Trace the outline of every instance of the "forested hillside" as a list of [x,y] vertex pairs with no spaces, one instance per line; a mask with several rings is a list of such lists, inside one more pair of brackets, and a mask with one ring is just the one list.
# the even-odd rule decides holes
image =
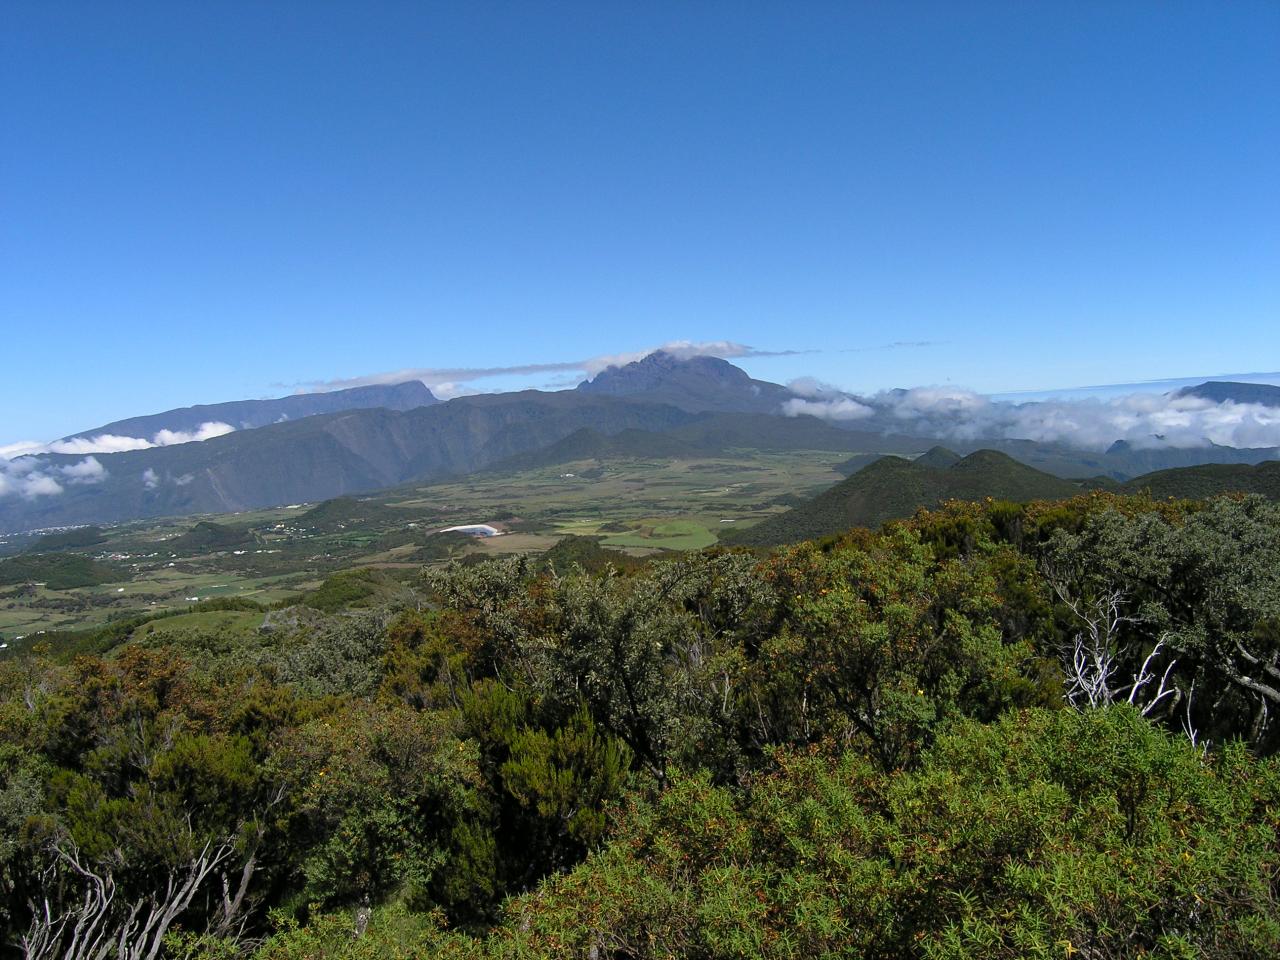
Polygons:
[[447,567],[408,585],[370,574],[327,587],[306,604],[267,611],[243,600],[79,634],[47,634],[22,655],[0,659],[0,915],[6,944],[32,958],[110,956],[125,941],[132,957],[778,957],[1274,956],[1280,948],[1280,723],[1280,509],[1259,499],[1161,502],[1096,493],[1061,502],[954,504],[884,529],[765,555],[715,550],[615,568],[606,554],[570,544],[554,563],[523,557]]
[[726,534],[725,541],[741,544],[768,545],[825,537],[856,526],[873,528],[891,519],[910,517],[918,508],[936,506],[949,499],[973,500],[988,497],[1022,502],[1040,498],[1068,497],[1080,491],[1079,484],[1030,468],[995,450],[981,450],[962,458],[942,448],[935,448],[913,462],[899,457],[884,457],[871,462],[840,483],[784,513],[768,519],[751,528]]

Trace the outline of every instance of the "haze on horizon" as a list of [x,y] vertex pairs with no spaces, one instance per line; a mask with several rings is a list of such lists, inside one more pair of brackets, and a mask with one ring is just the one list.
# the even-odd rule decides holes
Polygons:
[[569,386],[604,363],[672,342],[707,343],[757,377],[783,383],[807,376],[858,393],[942,383],[998,395],[1280,369],[1280,192],[1272,159],[1280,153],[1280,7],[1270,3],[1127,5],[980,3],[640,6],[581,4],[360,5],[135,3],[108,7],[16,2],[0,40],[0,117],[11,146],[0,155],[0,314],[9,361],[0,384],[0,442],[61,437],[109,420],[181,406],[370,381],[410,370],[459,373],[435,383],[457,391]]

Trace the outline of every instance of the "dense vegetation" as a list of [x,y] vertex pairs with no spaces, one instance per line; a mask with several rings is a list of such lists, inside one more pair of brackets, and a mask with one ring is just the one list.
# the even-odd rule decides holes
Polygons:
[[44,583],[52,589],[58,590],[109,583],[127,578],[127,573],[111,563],[98,561],[82,555],[55,553],[33,553],[0,560],[0,585],[12,585],[33,582]]
[[908,521],[765,555],[715,550],[616,568],[593,542],[569,542],[551,562],[524,557],[455,565],[386,592],[372,573],[332,580],[307,605],[268,612],[260,629],[242,629],[263,611],[228,606],[217,619],[135,622],[70,651],[55,643],[0,664],[0,926],[12,946],[33,957],[501,957],[1275,957],[1280,946],[1280,508],[1257,498],[1165,502],[1095,493],[1060,502],[951,504]]

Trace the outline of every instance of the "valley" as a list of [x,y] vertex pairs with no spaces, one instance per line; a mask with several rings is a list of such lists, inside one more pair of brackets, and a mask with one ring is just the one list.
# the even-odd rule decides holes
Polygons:
[[[41,631],[79,630],[147,613],[186,608],[202,599],[245,599],[268,605],[303,596],[336,572],[353,567],[375,567],[394,577],[417,577],[422,567],[454,559],[491,557],[548,550],[566,536],[597,537],[602,546],[638,557],[710,546],[727,527],[747,525],[784,511],[792,501],[818,493],[841,478],[834,468],[848,456],[837,451],[739,452],[734,455],[688,459],[622,458],[577,460],[511,473],[485,473],[446,483],[400,487],[371,497],[232,514],[213,514],[104,527],[101,542],[75,552],[116,567],[124,579],[57,590],[39,584],[0,585],[0,638],[11,641]],[[495,521],[505,533],[489,539],[437,534],[443,527]],[[36,549],[37,536],[0,537],[0,558]],[[225,544],[191,535],[206,523],[233,534]]]

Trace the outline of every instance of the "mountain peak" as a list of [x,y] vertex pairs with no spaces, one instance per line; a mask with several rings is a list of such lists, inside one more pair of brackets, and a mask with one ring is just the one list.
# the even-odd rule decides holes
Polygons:
[[611,366],[577,387],[580,392],[629,397],[670,404],[689,411],[744,412],[776,412],[791,393],[781,385],[752,379],[744,370],[721,358],[704,355],[683,358],[665,350],[657,350],[638,360],[619,366]]
[[722,358],[702,355],[686,358],[682,358],[665,350],[657,350],[638,360],[621,365],[612,365],[599,373],[592,379],[579,384],[578,389],[590,392],[623,395],[650,389],[683,376],[694,376],[725,385],[750,385],[751,379],[747,373]]
[[941,445],[930,448],[926,453],[915,459],[913,463],[919,466],[942,470],[948,469],[960,462],[961,456],[953,451]]

